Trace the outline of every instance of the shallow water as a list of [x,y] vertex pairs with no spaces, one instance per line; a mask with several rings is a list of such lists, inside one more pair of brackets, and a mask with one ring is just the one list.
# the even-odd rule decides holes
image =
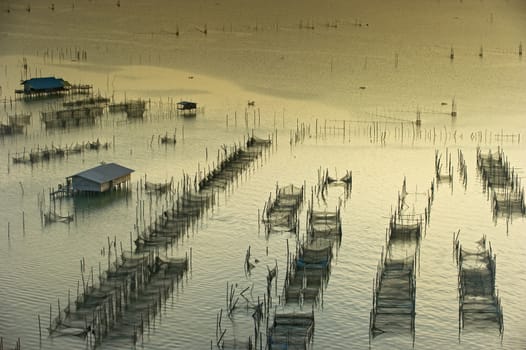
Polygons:
[[[37,315],[41,316],[43,329],[49,321],[49,305],[66,304],[69,289],[75,296],[82,258],[96,271],[108,261],[101,251],[110,236],[127,248],[136,218],[137,186],[146,173],[148,181],[165,182],[213,165],[221,146],[242,142],[252,130],[258,137],[274,136],[273,148],[219,197],[219,201],[189,236],[172,248],[174,255],[182,256],[192,248],[192,270],[162,308],[162,314],[138,345],[147,349],[172,348],[203,349],[215,339],[216,315],[225,305],[226,281],[244,287],[254,284],[253,297],[264,295],[267,266],[279,265],[278,295],[285,279],[286,241],[294,248],[296,236],[278,233],[267,238],[256,217],[276,185],[305,184],[309,200],[320,167],[340,176],[353,170],[353,192],[342,208],[343,233],[322,303],[315,310],[316,323],[313,348],[336,349],[369,347],[369,314],[372,304],[372,283],[385,239],[385,231],[405,177],[410,193],[426,192],[434,177],[434,151],[450,152],[456,170],[457,150],[462,149],[468,168],[468,185],[464,189],[455,170],[453,185],[440,184],[435,194],[430,224],[420,246],[416,303],[415,348],[514,349],[526,347],[524,332],[526,246],[522,235],[526,227],[524,218],[493,220],[491,207],[476,171],[476,150],[479,145],[483,152],[501,147],[523,179],[526,162],[524,155],[525,63],[515,52],[526,24],[519,2],[429,2],[415,7],[408,1],[396,9],[367,7],[359,3],[336,2],[322,11],[311,2],[294,14],[279,12],[282,5],[271,8],[259,3],[252,9],[232,2],[214,4],[203,0],[187,7],[201,11],[210,31],[205,40],[193,27],[205,22],[194,13],[176,21],[181,29],[180,41],[173,42],[173,36],[139,34],[174,30],[171,18],[157,7],[149,8],[139,2],[121,8],[127,14],[110,23],[118,10],[109,4],[77,3],[75,11],[66,10],[67,2],[56,2],[57,10],[51,16],[44,6],[34,7],[29,15],[21,10],[0,14],[0,45],[6,50],[1,59],[0,85],[7,100],[2,121],[15,112],[30,111],[34,114],[26,135],[0,138],[1,241],[0,248],[0,336],[12,347],[20,336],[23,348],[62,349],[88,347],[83,339],[64,337],[39,339]],[[50,108],[47,101],[21,102],[10,107],[9,100],[21,77],[21,57],[26,57],[33,72],[60,76],[72,82],[93,83],[95,90],[118,99],[142,97],[151,100],[144,122],[126,123],[123,116],[104,115],[95,127],[46,132],[40,124],[39,111]],[[458,331],[457,269],[452,253],[452,235],[459,230],[462,245],[469,246],[486,234],[497,256],[497,286],[504,310],[504,335],[501,339],[496,328]],[[55,209],[63,214],[76,212],[76,220],[70,224],[41,225],[38,200],[43,196],[49,209],[48,192],[68,176],[103,162],[114,161],[135,170],[128,196],[64,199]],[[96,140],[116,142],[112,149],[73,155],[66,160],[28,165],[10,163],[9,155],[33,148]],[[246,340],[253,331],[251,316],[239,309],[232,320],[222,317],[227,339]],[[84,47],[89,53],[87,62],[42,58],[46,48]],[[373,340],[370,347],[404,349],[413,346],[410,334],[382,335]],[[196,100],[205,110],[194,119],[176,117],[169,104],[180,99]],[[58,18],[73,30],[54,39],[37,31]],[[133,348],[130,335],[104,341],[101,348]],[[248,278],[242,266],[248,245],[259,262]],[[290,146],[290,133],[303,124],[310,131],[303,143]],[[157,136],[176,133],[178,141],[174,147],[158,145]],[[453,95],[459,106],[459,115],[454,122],[448,114]],[[407,121],[414,120],[417,107],[422,111],[421,133]],[[330,189],[329,210],[335,208],[342,191]],[[298,29],[299,20],[319,23],[316,30]],[[323,22],[334,17],[341,23],[336,30],[323,27]],[[300,214],[300,240],[305,232],[306,204]],[[415,13],[413,23],[391,16],[411,13]],[[167,201],[151,202],[153,217]],[[22,26],[22,16],[30,16],[34,28]],[[455,46],[456,58],[452,63],[448,58],[450,46]],[[354,26],[355,18],[370,24],[367,28]],[[477,55],[481,41],[486,52],[482,61]],[[139,9],[151,11],[150,15],[132,16]],[[518,137],[499,139],[500,134],[522,135]],[[394,66],[394,52],[399,52],[398,68]],[[246,106],[248,99],[257,101],[253,109]],[[145,200],[147,222],[151,204]],[[462,28],[463,36],[451,35]],[[129,27],[135,21],[142,26]]]

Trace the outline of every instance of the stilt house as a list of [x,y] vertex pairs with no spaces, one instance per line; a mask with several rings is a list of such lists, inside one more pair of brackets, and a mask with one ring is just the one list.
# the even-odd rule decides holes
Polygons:
[[67,184],[73,193],[86,192],[100,193],[110,191],[114,189],[119,188],[128,184],[131,178],[131,174],[134,170],[122,166],[115,163],[106,163],[73,175],[67,178]]

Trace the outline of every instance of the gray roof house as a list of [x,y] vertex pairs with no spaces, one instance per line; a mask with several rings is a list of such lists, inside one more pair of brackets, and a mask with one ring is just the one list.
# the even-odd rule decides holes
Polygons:
[[98,192],[100,193],[110,191],[115,188],[130,181],[133,170],[114,163],[106,163],[70,176],[67,178],[67,182],[73,192]]

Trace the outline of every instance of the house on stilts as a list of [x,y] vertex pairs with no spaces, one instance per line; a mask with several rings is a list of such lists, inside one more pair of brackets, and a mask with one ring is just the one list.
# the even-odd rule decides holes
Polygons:
[[92,94],[92,86],[84,84],[77,85],[73,85],[61,78],[51,77],[39,77],[37,78],[33,78],[21,81],[21,85],[23,85],[23,89],[19,89],[15,90],[15,96],[17,100],[21,98],[28,99],[41,97],[58,96],[59,97],[72,94]]
[[177,114],[183,116],[196,116],[197,114],[197,103],[195,102],[185,101],[181,101],[177,103]]
[[70,176],[66,178],[67,188],[72,194],[83,193],[99,193],[111,191],[115,189],[119,189],[128,185],[131,179],[131,173],[135,171],[115,163],[106,163]]

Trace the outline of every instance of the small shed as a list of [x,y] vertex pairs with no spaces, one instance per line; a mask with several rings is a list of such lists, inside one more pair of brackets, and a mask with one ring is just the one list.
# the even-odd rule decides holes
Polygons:
[[44,93],[51,93],[64,91],[68,89],[70,84],[66,81],[61,78],[49,77],[43,77],[39,78],[34,78],[20,82],[24,86],[23,90],[25,94]]
[[116,188],[120,188],[123,184],[127,185],[131,178],[131,174],[134,170],[122,166],[115,163],[106,163],[70,176],[66,179],[68,186],[73,193],[80,192],[96,192],[100,193],[110,191]]
[[181,101],[177,103],[177,112],[183,115],[193,115],[195,116],[197,112],[197,103],[188,101]]

